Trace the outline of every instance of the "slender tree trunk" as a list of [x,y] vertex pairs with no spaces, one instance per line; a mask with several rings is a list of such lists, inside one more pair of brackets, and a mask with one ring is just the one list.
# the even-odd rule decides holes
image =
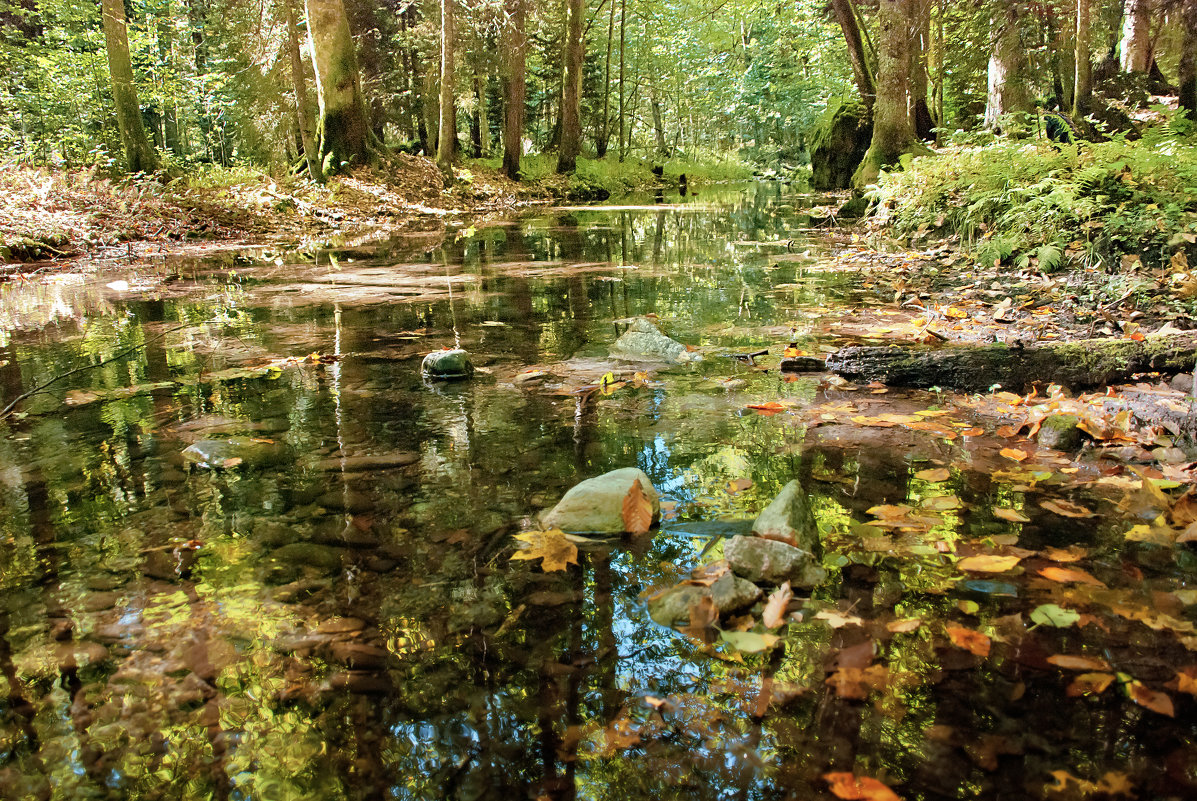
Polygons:
[[102,15],[112,92],[119,131],[129,170],[133,172],[153,172],[158,166],[157,154],[148,141],[142,122],[140,106],[134,81],[127,35],[127,27],[123,0],[102,0]]
[[[157,35],[159,46],[159,55],[164,73],[168,75],[177,74],[175,60],[175,41],[173,28],[172,7],[170,0],[165,0],[160,10],[157,23]],[[161,99],[163,118],[163,139],[165,147],[176,157],[180,158],[184,155],[180,139],[177,98],[173,90],[168,95],[164,91]]]
[[[425,68],[422,76],[421,107],[423,123],[426,133],[426,143],[425,154],[432,159],[436,157],[439,140],[439,126],[440,112],[438,79],[439,73],[439,66]],[[437,61],[439,64],[439,52]]]
[[581,149],[581,102],[582,72],[584,52],[582,37],[583,18],[585,14],[585,0],[566,0],[567,23],[563,59],[564,64],[562,84],[561,134],[557,173],[570,173],[576,169],[576,161]]
[[869,150],[853,177],[852,185],[859,190],[875,181],[881,169],[897,162],[901,155],[914,149],[917,143],[909,111],[908,95],[910,88],[909,72],[911,44],[917,0],[880,0],[877,96],[873,114],[873,135]]
[[1073,102],[1072,106],[1074,115],[1082,116],[1088,112],[1092,93],[1092,63],[1090,29],[1090,0],[1077,0],[1077,6],[1075,36],[1075,70]]
[[287,44],[291,66],[291,74],[296,103],[296,117],[309,174],[314,181],[322,181],[321,159],[314,139],[309,111],[307,90],[303,64],[292,0],[282,0],[288,35]]
[[485,70],[475,71],[475,90],[477,98],[477,110],[476,115],[479,131],[477,142],[477,157],[482,158],[488,156],[490,151],[490,128],[487,97],[488,87],[488,77]]
[[452,164],[456,157],[457,139],[457,125],[454,93],[455,79],[455,13],[454,0],[441,0],[441,48],[439,136],[437,154],[437,164],[447,181],[452,178]]
[[368,129],[352,36],[342,0],[306,0],[309,41],[313,57],[319,101],[319,152],[326,172],[339,172],[345,165],[364,164],[369,158],[367,143]]
[[1184,28],[1183,48],[1178,68],[1179,105],[1188,111],[1188,118],[1192,121],[1197,121],[1197,0],[1183,0],[1181,11],[1181,22]]
[[504,30],[506,60],[504,126],[503,137],[504,153],[503,170],[513,180],[519,180],[520,162],[523,146],[523,134],[526,100],[526,79],[525,66],[526,34],[525,30],[526,0],[506,0],[509,17],[509,26]]
[[931,0],[916,0],[917,22],[911,48],[910,87],[909,101],[911,118],[916,137],[924,141],[932,140],[935,124],[928,106],[928,69],[927,64],[930,47],[930,18]]
[[934,117],[938,126],[942,128],[946,127],[944,99],[945,77],[944,65],[945,35],[945,22],[946,4],[945,0],[937,0],[936,29],[936,41],[934,51],[934,76],[933,95]]
[[991,48],[988,70],[988,100],[985,115],[985,126],[993,130],[999,130],[1002,116],[1027,111],[1031,108],[1025,78],[1025,54],[1020,39],[1020,9],[1015,2],[1007,2],[1005,12],[992,17],[990,34]]
[[599,133],[596,139],[596,154],[599,159],[605,158],[608,149],[610,130],[611,65],[614,34],[615,6],[614,0],[610,0],[609,19],[604,75],[603,102]]
[[1151,68],[1151,48],[1150,23],[1148,0],[1125,0],[1121,44],[1121,67],[1123,71],[1131,73],[1146,73]]
[[867,111],[871,115],[876,96],[876,88],[872,72],[857,21],[857,17],[852,5],[853,0],[832,0],[831,7],[844,35],[853,69],[854,80]]
[[625,70],[626,65],[625,54],[626,32],[626,0],[621,0],[620,23],[619,88],[619,133],[620,139],[619,148],[619,161],[623,162],[630,142],[625,146]]

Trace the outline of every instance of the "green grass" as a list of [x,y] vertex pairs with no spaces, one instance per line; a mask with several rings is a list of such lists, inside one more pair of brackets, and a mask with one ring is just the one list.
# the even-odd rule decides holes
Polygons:
[[[571,192],[604,189],[614,197],[654,186],[657,180],[650,170],[655,165],[663,166],[665,179],[675,184],[679,175],[685,174],[691,184],[714,183],[749,179],[752,174],[751,168],[733,155],[721,155],[709,154],[697,160],[675,158],[661,162],[632,157],[620,163],[614,155],[601,159],[578,157],[576,173],[563,179]],[[531,154],[521,157],[521,180],[534,184],[551,184],[558,180],[556,173],[557,156],[553,154]],[[502,163],[501,156],[476,161],[492,169],[501,169]]]

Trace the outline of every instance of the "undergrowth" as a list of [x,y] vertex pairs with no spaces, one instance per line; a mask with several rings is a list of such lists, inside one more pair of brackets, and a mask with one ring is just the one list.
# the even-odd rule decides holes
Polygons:
[[[618,196],[653,187],[661,180],[651,172],[654,165],[663,167],[663,180],[675,185],[680,175],[686,175],[689,182],[695,184],[745,180],[751,177],[753,169],[733,155],[709,155],[696,160],[678,158],[654,161],[631,157],[622,162],[612,156],[602,159],[578,158],[575,174],[564,176],[556,176],[557,155],[553,154],[532,154],[521,157],[521,180],[529,184],[552,186],[563,182],[566,195],[573,197],[598,197],[604,192],[611,196]],[[495,157],[478,161],[493,169],[501,169],[501,157]]]
[[913,159],[905,170],[883,174],[873,194],[894,234],[914,238],[930,234],[959,238],[960,244],[984,264],[1007,264],[1049,272],[1075,263],[1108,268],[1117,267],[1124,256],[1137,256],[1147,265],[1166,263],[1197,241],[1197,136],[1183,118],[1173,116],[1146,131],[1138,142],[1117,138],[1107,142],[1054,146],[1042,141],[999,141],[982,146],[953,146],[932,156]]

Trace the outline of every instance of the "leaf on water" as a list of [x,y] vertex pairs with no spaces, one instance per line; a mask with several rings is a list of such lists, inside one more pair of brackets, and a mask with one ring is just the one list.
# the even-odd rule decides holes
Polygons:
[[1140,705],[1154,712],[1170,717],[1175,717],[1174,705],[1170,696],[1165,693],[1152,690],[1136,680],[1132,680],[1126,683],[1127,692],[1130,698]]
[[883,519],[900,519],[905,517],[908,513],[912,511],[912,507],[903,505],[878,505],[868,509],[865,513]]
[[850,772],[824,773],[823,778],[829,783],[831,792],[838,798],[850,801],[901,801],[900,797],[893,792],[890,788],[878,780],[868,777],[858,777]]
[[232,457],[224,459],[221,463],[222,468],[230,468],[235,467],[243,463],[243,459],[240,457]]
[[1092,518],[1097,514],[1084,507],[1062,500],[1047,500],[1041,501],[1039,505],[1043,508],[1065,517],[1074,518]]
[[728,482],[726,489],[729,494],[736,494],[753,487],[753,482],[751,478],[744,477],[735,479]]
[[1091,672],[1078,675],[1069,685],[1066,690],[1066,696],[1071,697],[1078,697],[1084,695],[1098,695],[1104,692],[1116,678],[1113,674],[1104,672]]
[[711,596],[703,596],[699,601],[691,606],[689,610],[689,623],[681,632],[700,640],[708,641],[706,637],[709,628],[717,622],[719,617],[719,610]]
[[570,564],[577,564],[577,547],[568,539],[566,534],[557,528],[547,531],[532,531],[515,535],[515,539],[528,544],[512,555],[511,560],[527,560],[542,559],[541,567],[544,572],[563,571]]
[[887,630],[892,633],[909,633],[918,629],[922,625],[922,620],[918,618],[909,618],[892,621],[886,625]]
[[962,559],[956,566],[960,569],[966,571],[989,573],[1005,572],[1015,567],[1022,559],[1017,556],[985,555],[979,555]]
[[1086,797],[1092,795],[1114,796],[1123,795],[1133,795],[1134,788],[1126,774],[1110,771],[1104,774],[1099,781],[1093,782],[1079,778],[1063,770],[1056,770],[1049,773],[1055,780],[1054,784],[1046,785],[1044,789],[1051,793],[1067,793],[1069,797]]
[[721,638],[738,651],[746,653],[755,653],[772,648],[779,640],[778,636],[766,633],[728,631],[721,631]]
[[622,507],[622,519],[627,532],[633,534],[643,534],[648,532],[651,528],[653,516],[652,501],[645,495],[640,479],[636,478],[624,499]]
[[1059,583],[1078,583],[1096,587],[1105,588],[1105,584],[1087,572],[1078,568],[1066,568],[1051,566],[1039,570],[1039,575]]
[[789,582],[787,581],[770,595],[762,615],[762,621],[766,628],[772,629],[782,625],[785,621],[787,607],[793,597],[793,593]]
[[1072,545],[1066,549],[1062,549],[1050,546],[1043,549],[1042,553],[1045,558],[1058,563],[1070,563],[1078,561],[1088,555],[1087,549],[1077,545]]
[[757,411],[763,416],[769,416],[785,410],[787,406],[781,403],[774,401],[758,404],[748,404],[746,408]]
[[864,621],[859,617],[848,615],[844,615],[834,611],[828,610],[822,610],[815,614],[815,619],[823,620],[829,623],[830,626],[837,629],[849,625],[863,625]]
[[993,511],[994,516],[1009,522],[1025,523],[1030,521],[1030,519],[1017,510],[1006,508],[994,508]]
[[1197,695],[1197,666],[1191,666],[1179,669],[1174,679],[1168,686],[1179,691],[1192,695]]
[[978,631],[962,627],[949,625],[945,628],[949,638],[954,645],[981,657],[986,657],[990,654],[991,642],[989,637]]
[[963,504],[957,496],[951,495],[929,497],[923,500],[920,505],[923,508],[934,511],[948,511],[961,508]]
[[1039,625],[1047,625],[1061,628],[1070,626],[1080,621],[1081,615],[1073,610],[1063,608],[1055,604],[1045,604],[1037,607],[1030,615],[1032,622]]
[[1056,654],[1047,658],[1047,662],[1063,669],[1082,671],[1107,671],[1111,669],[1109,664],[1105,659],[1076,655]]
[[1009,459],[1019,462],[1025,461],[1030,455],[1024,450],[1012,448],[1004,448],[1000,450],[1000,455]]
[[914,474],[914,478],[933,483],[937,483],[945,481],[950,478],[950,470],[946,468],[936,468],[918,471]]
[[864,668],[854,667],[845,667],[837,669],[825,680],[825,684],[833,689],[838,697],[853,700],[864,700],[872,690],[882,690],[887,686],[889,679],[889,670],[883,665],[872,665]]

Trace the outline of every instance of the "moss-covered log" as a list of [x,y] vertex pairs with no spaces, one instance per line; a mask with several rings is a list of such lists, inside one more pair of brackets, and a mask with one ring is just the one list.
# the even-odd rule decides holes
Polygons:
[[970,391],[985,391],[996,383],[1006,390],[1019,391],[1037,383],[1046,384],[1055,383],[1075,389],[1099,386],[1128,379],[1137,373],[1154,372],[1180,372],[1192,369],[1197,351],[1197,332],[1164,336],[1149,336],[1140,342],[1124,339],[1086,340],[1025,346],[1002,344],[979,346],[947,346],[938,348],[850,346],[836,352],[827,359],[828,369],[852,381],[880,381],[889,385],[922,388],[937,387]]

